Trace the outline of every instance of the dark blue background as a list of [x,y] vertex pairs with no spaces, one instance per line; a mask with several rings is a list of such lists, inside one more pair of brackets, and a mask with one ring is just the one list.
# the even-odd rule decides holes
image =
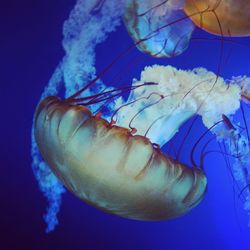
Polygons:
[[[73,0],[36,1],[26,0],[20,1],[1,1],[0,12],[0,59],[1,63],[0,72],[1,81],[0,98],[1,103],[0,174],[0,249],[60,249],[79,250],[98,249],[135,250],[139,249],[152,250],[202,250],[250,249],[250,228],[246,227],[247,217],[242,210],[239,200],[234,200],[233,191],[233,183],[220,156],[216,155],[207,160],[207,172],[209,183],[209,187],[207,195],[202,203],[187,215],[176,220],[152,223],[131,221],[106,214],[84,204],[68,192],[63,197],[63,205],[59,215],[60,223],[54,232],[48,235],[44,233],[45,225],[42,218],[46,205],[46,201],[39,190],[31,169],[30,146],[30,137],[33,114],[42,91],[56,66],[64,53],[61,46],[63,22],[67,17],[74,4]],[[218,63],[219,42],[197,41],[192,43],[187,52],[182,56],[170,61],[161,61],[161,63],[168,63],[185,68],[191,68],[202,65],[212,70],[216,70]],[[229,77],[233,75],[246,74],[250,75],[250,47],[233,44],[227,44],[224,50],[230,57],[223,63],[224,67],[223,75]],[[107,63],[106,58],[114,56],[117,52],[112,48],[104,50],[99,45],[98,50],[99,54],[98,69],[103,68]],[[121,27],[119,36],[114,35],[118,44],[125,46],[132,42],[125,32]],[[250,39],[237,39],[236,42],[246,42],[250,43]],[[134,70],[129,77],[138,76],[139,71]],[[195,35],[207,35],[198,31]],[[148,57],[148,65],[152,62]]]

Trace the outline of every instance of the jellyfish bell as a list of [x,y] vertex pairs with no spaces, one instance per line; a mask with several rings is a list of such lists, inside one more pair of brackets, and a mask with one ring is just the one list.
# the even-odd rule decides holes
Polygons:
[[125,7],[125,12],[123,17],[124,23],[131,37],[139,50],[154,57],[160,58],[165,57],[173,57],[182,54],[187,49],[194,27],[193,23],[186,16],[182,9],[184,2],[183,0],[173,0],[169,1],[155,0],[127,0]]
[[158,220],[174,218],[186,213],[201,201],[206,189],[206,178],[202,170],[196,168],[192,169],[167,157],[145,137],[137,135],[132,135],[128,129],[118,126],[112,125],[104,119],[94,116],[86,107],[73,105],[54,97],[48,97],[39,104],[35,117],[35,137],[41,153],[55,174],[71,192],[86,202],[108,212],[127,218],[141,220]]
[[[250,0],[239,0],[235,1],[231,0],[186,0],[185,3],[184,10],[187,14],[197,26],[212,34],[227,36],[250,36],[250,23],[249,19],[250,13]],[[199,14],[193,14],[198,12]]]

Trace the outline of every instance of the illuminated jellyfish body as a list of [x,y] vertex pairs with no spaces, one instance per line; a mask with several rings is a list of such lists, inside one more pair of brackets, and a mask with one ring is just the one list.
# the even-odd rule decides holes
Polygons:
[[194,26],[191,20],[187,18],[182,9],[184,2],[183,0],[172,0],[168,1],[156,0],[144,0],[140,1],[134,0],[129,0],[126,4],[126,9],[123,20],[131,37],[132,37],[138,49],[145,53],[149,54],[155,57],[171,57],[176,56],[184,52],[188,47],[191,36],[194,29]]
[[[182,124],[198,111],[207,127],[218,123],[223,114],[233,113],[238,109],[241,90],[237,84],[226,85],[220,77],[217,81],[217,85],[205,100],[203,94],[209,92],[216,78],[216,75],[203,69],[197,69],[192,72],[178,71],[173,67],[156,66],[145,68],[140,81],[133,83],[131,94],[126,103],[120,97],[113,108],[120,111],[114,113],[109,121],[100,117],[99,113],[93,115],[88,108],[75,103],[89,100],[91,104],[98,102],[100,97],[106,97],[105,93],[100,94],[96,101],[90,101],[97,96],[74,99],[70,98],[63,101],[55,97],[48,97],[41,102],[36,112],[35,119],[35,136],[40,152],[53,171],[69,190],[81,199],[105,211],[128,218],[144,220],[157,220],[173,218],[185,214],[202,200],[206,189],[206,178],[202,169],[196,167],[190,168],[166,155],[158,147],[154,147],[154,142],[161,146],[170,140]],[[158,118],[162,118],[151,127],[149,131],[147,130]],[[117,126],[112,122],[115,114]],[[134,125],[136,130],[125,128]],[[165,130],[169,132],[164,135],[160,132]],[[159,84],[151,84],[155,81]],[[202,108],[198,109],[202,102]],[[137,118],[134,117],[140,111]],[[147,137],[143,136],[147,131]],[[231,103],[229,108],[227,103]]]
[[[53,171],[69,190],[81,199],[103,210],[128,218],[143,220],[157,220],[173,218],[185,214],[202,200],[206,189],[206,178],[202,170],[197,167],[189,168],[179,161],[173,159],[169,156],[163,154],[159,147],[154,147],[154,142],[162,146],[171,139],[183,122],[198,112],[202,116],[204,124],[208,127],[217,124],[223,115],[233,113],[238,109],[241,89],[238,85],[226,85],[222,79],[218,78],[216,87],[212,87],[217,75],[199,68],[193,72],[178,71],[174,68],[155,65],[145,69],[139,82],[134,82],[127,103],[121,97],[115,105],[117,118],[117,125],[113,124],[113,119],[108,121],[100,117],[99,113],[93,115],[87,107],[76,104],[83,101],[89,105],[100,101],[99,98],[107,97],[105,93],[100,94],[95,101],[96,96],[77,99],[76,97],[67,99],[63,101],[55,97],[48,97],[41,102],[37,109],[35,117],[35,136],[40,152]],[[129,124],[134,126],[137,130],[126,128]],[[204,100],[204,93],[210,92],[209,96]],[[162,135],[164,130],[169,132]],[[121,102],[127,106],[121,106]],[[202,108],[197,108],[202,104]]]
[[[234,114],[240,107],[240,99],[249,97],[249,79],[240,77],[228,83],[213,73],[201,68],[185,71],[169,66],[161,66],[157,65],[146,67],[138,81],[134,79],[131,86],[118,89],[112,88],[102,83],[101,78],[112,66],[117,59],[96,77],[95,60],[95,47],[105,40],[110,32],[114,31],[127,14],[131,1],[84,1],[79,0],[64,25],[64,37],[63,44],[66,54],[60,63],[41,97],[41,102],[38,107],[34,119],[32,138],[32,147],[33,169],[41,189],[49,201],[49,205],[45,219],[48,225],[47,231],[52,231],[57,223],[57,215],[61,201],[61,194],[65,191],[62,184],[81,199],[101,209],[124,217],[143,220],[158,220],[172,218],[185,214],[200,202],[204,196],[207,181],[202,164],[187,165],[161,151],[161,147],[171,140],[183,123],[195,115],[201,116],[204,125],[213,132],[218,140],[225,140],[230,154],[235,155],[239,149],[243,156],[236,156],[234,168],[238,170],[237,179],[242,182],[242,186],[246,186],[246,163],[249,149],[237,126],[234,127],[227,117]],[[172,46],[169,53],[162,49],[153,50],[156,45],[147,46],[153,56],[177,55]],[[121,96],[125,91],[131,91],[127,100]],[[63,99],[56,97],[64,91]],[[170,9],[179,9],[182,3],[178,5]],[[136,46],[148,40],[137,41]],[[105,112],[99,112],[105,105]]]
[[62,181],[67,188],[82,200],[102,210],[131,219],[144,220],[159,220],[173,218],[186,213],[202,200],[206,187],[206,178],[203,172],[197,168],[191,169],[163,154],[160,149],[154,147],[148,138],[140,135],[132,135],[129,129],[113,125],[101,117],[95,116],[85,107],[64,102],[55,97],[47,97],[39,106],[35,118],[35,135],[38,146],[44,158],[58,178]]
[[[250,0],[239,0],[235,1],[231,0],[186,0],[185,3],[184,10],[187,14],[197,26],[201,28],[210,33],[226,36],[250,36],[250,23],[249,19],[250,13]],[[194,15],[192,14],[199,12],[199,15]]]

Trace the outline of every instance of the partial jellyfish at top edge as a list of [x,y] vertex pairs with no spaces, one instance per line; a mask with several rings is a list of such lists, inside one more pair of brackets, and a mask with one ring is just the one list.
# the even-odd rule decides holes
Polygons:
[[206,192],[207,180],[204,169],[205,159],[208,154],[208,143],[204,145],[199,158],[195,157],[197,146],[203,138],[203,133],[190,150],[191,161],[189,166],[182,161],[178,154],[174,157],[161,149],[178,133],[183,124],[196,115],[202,118],[202,123],[207,129],[205,133],[211,133],[216,141],[223,147],[221,154],[233,156],[232,170],[245,200],[245,210],[250,211],[249,172],[249,138],[246,124],[233,119],[234,114],[240,110],[243,102],[248,104],[250,79],[244,75],[227,80],[202,67],[186,70],[178,69],[170,65],[170,61],[165,65],[151,64],[140,70],[141,76],[120,87],[114,87],[102,81],[102,77],[112,70],[117,62],[122,60],[129,51],[111,56],[115,59],[100,72],[96,70],[97,45],[102,44],[123,22],[129,1],[90,1],[78,0],[63,28],[63,46],[66,54],[59,63],[43,93],[34,118],[32,133],[32,166],[40,188],[49,202],[47,211],[44,217],[47,224],[47,232],[53,231],[58,222],[57,217],[65,187],[86,202],[100,209],[123,217],[142,220],[159,220],[173,218],[185,214],[201,202]]
[[183,10],[184,0],[169,0],[165,1],[159,0],[148,0],[144,1],[130,0],[126,2],[125,12],[123,19],[129,34],[133,39],[138,49],[145,53],[155,57],[174,57],[184,52],[188,47],[191,36],[195,26],[192,22],[186,15]]
[[[196,25],[201,28],[210,33],[215,34],[221,36],[250,36],[250,22],[249,18],[250,14],[250,0],[239,0],[235,1],[231,0],[186,0],[184,8],[185,13],[189,16]],[[199,15],[194,15],[192,14],[199,12]]]

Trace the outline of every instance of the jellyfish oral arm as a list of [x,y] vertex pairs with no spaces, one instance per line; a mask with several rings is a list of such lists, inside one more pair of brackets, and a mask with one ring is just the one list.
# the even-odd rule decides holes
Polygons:
[[[182,124],[196,114],[201,116],[205,126],[209,128],[218,122],[221,118],[223,114],[232,114],[240,107],[241,89],[238,84],[233,84],[229,85],[221,78],[217,79],[216,75],[202,68],[189,71],[178,70],[170,66],[153,65],[145,68],[141,75],[141,79],[132,83],[139,86],[142,82],[157,82],[157,85],[147,86],[133,90],[127,101],[133,104],[127,105],[116,114],[117,125],[125,127],[131,126],[137,130],[137,134],[142,136],[146,135],[152,142],[162,146],[170,140],[178,131]],[[151,98],[137,102],[132,102],[144,96],[150,96],[151,93],[158,93],[158,95],[151,95]],[[159,100],[159,95],[164,97]]]

